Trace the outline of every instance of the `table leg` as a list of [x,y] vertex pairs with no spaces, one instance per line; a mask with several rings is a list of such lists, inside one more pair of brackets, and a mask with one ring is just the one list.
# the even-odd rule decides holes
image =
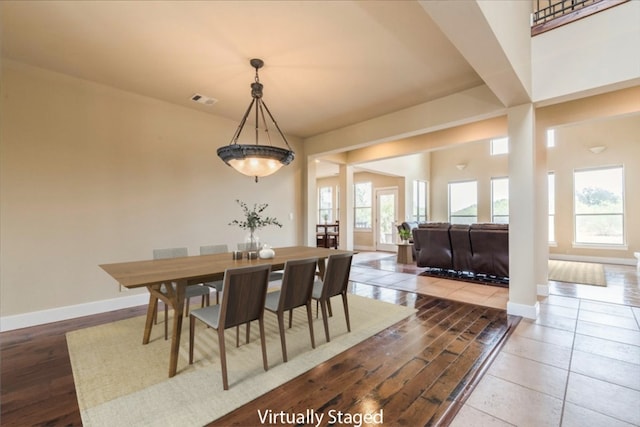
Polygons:
[[173,329],[171,347],[169,370],[169,377],[173,377],[177,371],[177,366],[180,342],[183,317],[185,295],[187,283],[186,281],[177,281],[176,291],[171,299],[171,302],[174,310]]
[[153,320],[157,309],[158,302],[158,298],[154,294],[152,290],[151,286],[147,286],[150,293],[150,297],[148,307],[144,333],[143,338],[143,344],[148,344],[153,324]]
[[143,344],[148,344],[153,324],[153,318],[157,309],[158,301],[159,297],[173,309],[174,313],[169,366],[169,377],[173,377],[177,371],[177,366],[184,309],[184,304],[187,281],[179,281],[172,284],[165,287],[166,293],[161,292],[160,285],[152,285],[147,287],[150,293],[150,297],[143,339]]
[[320,258],[319,260],[318,258],[318,271],[319,271],[318,275],[321,280],[324,280],[325,270],[326,269],[325,264],[326,266],[325,260],[324,258]]

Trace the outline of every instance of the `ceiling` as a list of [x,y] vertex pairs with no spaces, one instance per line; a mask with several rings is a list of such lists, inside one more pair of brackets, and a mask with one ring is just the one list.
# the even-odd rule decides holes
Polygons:
[[[250,58],[257,57],[266,61],[259,78],[264,85],[264,100],[283,130],[290,135],[308,137],[419,104],[482,84],[481,78],[447,39],[417,1],[338,1],[64,1],[1,1],[0,6],[2,57],[7,58],[239,121],[251,101],[250,88],[255,72],[248,63]],[[214,105],[206,106],[190,101],[194,92],[217,99]]]

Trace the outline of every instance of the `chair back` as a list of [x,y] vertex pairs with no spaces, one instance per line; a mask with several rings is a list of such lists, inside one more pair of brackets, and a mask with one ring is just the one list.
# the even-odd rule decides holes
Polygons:
[[286,262],[280,295],[278,310],[283,311],[289,310],[304,305],[310,300],[314,282],[317,265],[317,258],[311,258],[309,259],[291,260]]
[[156,249],[153,250],[153,259],[167,259],[171,258],[184,257],[188,256],[188,250],[185,246],[180,248],[176,248]]
[[345,292],[348,284],[353,253],[345,253],[343,254],[337,254],[329,256],[325,273],[323,280],[322,296],[323,300]]
[[271,266],[269,264],[229,269],[226,270],[224,276],[224,290],[220,307],[218,324],[220,329],[225,329],[259,319],[263,317],[267,289],[270,271]]
[[225,253],[229,252],[228,247],[226,244],[219,244],[221,245],[216,245],[200,246],[200,255],[208,255],[212,254]]

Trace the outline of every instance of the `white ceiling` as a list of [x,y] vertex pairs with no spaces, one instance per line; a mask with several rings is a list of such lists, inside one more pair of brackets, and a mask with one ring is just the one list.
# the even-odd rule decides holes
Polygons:
[[[8,58],[239,121],[251,99],[249,86],[255,76],[248,59],[258,57],[266,61],[259,78],[264,85],[264,99],[282,129],[289,134],[307,137],[425,102],[482,84],[482,80],[436,26],[420,4],[414,1],[343,1],[1,1],[0,6],[2,57]],[[195,92],[218,99],[215,105],[206,107],[189,100]]]

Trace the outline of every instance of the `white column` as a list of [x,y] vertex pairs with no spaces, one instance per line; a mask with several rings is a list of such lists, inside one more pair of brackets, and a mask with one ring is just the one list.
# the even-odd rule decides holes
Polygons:
[[537,197],[536,204],[536,231],[534,253],[535,280],[537,287],[537,295],[542,296],[549,296],[548,276],[549,256],[549,241],[548,237],[549,221],[548,177],[546,129],[541,129],[536,126],[535,144],[536,160],[536,193]]
[[316,228],[318,212],[318,202],[316,176],[316,163],[314,159],[307,157],[307,178],[306,187],[307,191],[306,204],[306,218],[304,230],[303,243],[305,245],[315,247],[316,245]]
[[342,163],[339,168],[339,180],[340,192],[339,213],[340,233],[339,248],[345,250],[353,250],[354,246],[354,231],[353,227],[354,221],[354,208],[353,204],[354,200],[353,189],[353,167]]
[[537,215],[538,211],[537,202],[539,198],[537,193],[536,166],[535,111],[532,103],[508,108],[509,164],[509,269],[510,280],[507,313],[534,319],[538,317],[539,305],[537,301],[536,270],[536,259],[537,239],[542,237],[546,240],[547,236],[539,236]]

